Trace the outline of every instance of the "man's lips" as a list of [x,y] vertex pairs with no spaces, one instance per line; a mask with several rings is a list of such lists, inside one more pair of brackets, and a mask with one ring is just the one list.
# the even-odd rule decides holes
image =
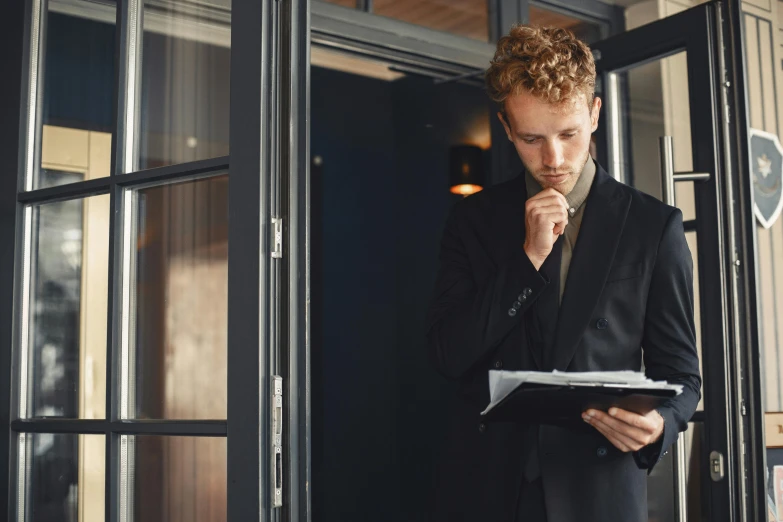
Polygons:
[[560,183],[564,181],[569,177],[569,173],[564,173],[560,174],[548,174],[544,175],[544,178],[548,181],[554,183]]

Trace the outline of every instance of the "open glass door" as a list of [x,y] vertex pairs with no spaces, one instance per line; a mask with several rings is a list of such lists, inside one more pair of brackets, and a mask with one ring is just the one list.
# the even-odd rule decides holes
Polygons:
[[736,347],[730,333],[733,329],[731,244],[726,219],[726,187],[725,146],[720,106],[725,106],[722,56],[715,50],[723,48],[717,4],[703,5],[592,45],[600,80],[599,94],[604,102],[603,132],[597,136],[596,155],[614,177],[683,210],[686,236],[694,259],[695,315],[703,378],[702,399],[687,431],[650,476],[648,489],[650,520],[735,520],[740,510],[743,450],[735,428],[739,406],[733,398],[737,380],[731,358]]
[[290,94],[299,80],[288,73],[293,43],[304,34],[291,28],[307,28],[293,4],[267,0],[125,0],[105,3],[80,0],[29,0],[16,5],[0,23],[14,45],[3,54],[16,56],[8,71],[11,96],[3,101],[0,251],[0,369],[4,386],[0,408],[2,463],[0,519],[12,521],[156,521],[224,520],[240,522],[279,519],[287,456],[281,448],[282,409],[272,408],[275,378],[286,369],[277,356],[283,339],[281,306],[283,189],[280,181],[293,156]]

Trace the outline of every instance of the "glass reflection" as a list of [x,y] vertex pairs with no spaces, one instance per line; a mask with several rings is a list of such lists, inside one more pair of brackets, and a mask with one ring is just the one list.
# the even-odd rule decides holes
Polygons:
[[[105,367],[108,285],[109,196],[98,196],[93,198],[63,201],[39,206],[33,209],[34,231],[30,329],[31,387],[31,416],[37,417],[101,418],[105,416]],[[79,174],[46,170],[41,181],[54,184],[79,180]]]
[[228,176],[221,176],[142,189],[137,192],[137,229],[135,264],[135,328],[134,377],[130,380],[136,403],[130,410],[130,415],[140,418],[173,419],[226,419],[227,335]]
[[[44,168],[32,181],[33,189],[51,186],[52,179],[44,180],[46,167],[80,171],[86,174],[86,179],[108,176],[111,151],[111,134],[113,127],[113,101],[115,77],[115,6],[80,0],[73,0],[68,7],[61,1],[54,0],[47,3],[46,32],[42,49],[43,73],[43,100],[41,112],[41,162]],[[57,184],[70,183],[81,179],[58,177]]]
[[231,11],[230,0],[213,0],[195,3],[181,0],[150,0],[145,2],[139,152],[139,168],[144,169],[228,155],[229,138],[230,19]]
[[99,522],[105,520],[105,438],[99,435],[57,434],[20,434],[22,453],[29,459],[27,468],[26,485],[27,510],[25,520],[29,522]]
[[190,522],[194,521],[215,522],[225,521],[227,517],[227,442],[226,438],[198,437],[125,436],[132,453],[129,475],[134,477],[132,505],[125,507],[134,514],[130,518],[137,522]]

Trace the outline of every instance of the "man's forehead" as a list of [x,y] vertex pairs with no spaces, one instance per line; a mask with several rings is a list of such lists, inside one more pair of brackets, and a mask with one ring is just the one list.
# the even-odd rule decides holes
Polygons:
[[[510,108],[507,113],[515,131],[520,134],[540,134],[552,132],[559,132],[580,127],[584,122],[585,113],[589,113],[586,107],[574,107],[567,110],[559,109],[556,107],[539,107],[538,110],[532,111],[521,108]],[[535,112],[535,117],[530,118],[531,112]]]

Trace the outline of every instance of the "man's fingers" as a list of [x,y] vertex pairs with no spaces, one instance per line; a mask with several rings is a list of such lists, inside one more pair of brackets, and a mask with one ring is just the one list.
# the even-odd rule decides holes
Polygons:
[[612,429],[622,434],[632,440],[644,446],[652,442],[653,432],[641,429],[614,418],[602,412],[597,412],[596,418]]
[[601,411],[592,411],[593,415],[590,419],[592,423],[599,422],[615,432],[620,434],[627,439],[634,448],[636,445],[645,446],[652,442],[653,432],[649,432],[636,427],[619,420]]
[[568,223],[567,217],[558,212],[559,213],[554,213],[538,214],[534,216],[531,216],[531,220],[532,226],[537,228],[539,230],[549,230],[549,226],[555,234],[560,235],[565,229]]
[[562,198],[563,201],[567,201],[566,200],[565,196],[554,188],[550,187],[542,190],[537,196],[544,197],[557,197]]
[[606,423],[595,417],[588,421],[606,436],[619,442],[627,449],[623,451],[635,451],[645,446],[647,444],[636,440]]
[[555,205],[567,209],[568,205],[567,200],[560,194],[558,192],[556,196],[547,196],[541,197],[541,195],[536,196],[527,200],[525,204],[527,210],[537,207]]
[[560,214],[567,217],[567,209],[560,205],[554,204],[548,204],[534,207],[529,210],[529,215],[534,216],[538,215],[551,214]]
[[630,425],[652,433],[656,430],[657,427],[653,421],[642,415],[618,408],[612,408],[608,411],[612,417],[620,420]]
[[613,444],[617,448],[622,451],[626,453],[632,450],[624,443],[620,439],[615,436],[615,432],[607,428],[602,424],[596,423],[590,424],[606,437],[609,442]]

